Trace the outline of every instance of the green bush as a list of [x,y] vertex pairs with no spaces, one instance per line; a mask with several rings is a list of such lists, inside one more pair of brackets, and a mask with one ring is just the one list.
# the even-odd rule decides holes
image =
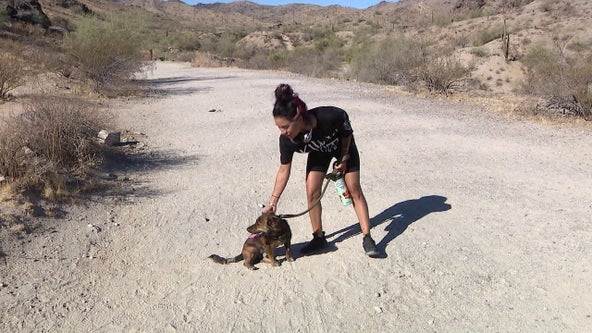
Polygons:
[[172,48],[181,50],[182,51],[195,51],[200,49],[201,45],[199,37],[195,34],[179,33],[170,33],[164,41],[166,45],[166,49]]
[[363,81],[386,84],[404,84],[414,82],[417,78],[417,69],[426,61],[428,42],[409,39],[404,37],[393,39],[388,39],[378,42],[362,42],[352,47],[348,54],[348,58],[351,64],[352,74],[356,79]]
[[0,8],[0,25],[2,25],[8,22],[9,20],[9,18],[6,12],[6,10],[5,6],[4,6]]
[[293,72],[315,77],[328,77],[337,71],[342,63],[343,57],[339,50],[334,48],[330,48],[321,50],[313,48],[298,47],[292,52],[289,63],[289,70]]
[[501,37],[503,33],[503,26],[499,26],[489,29],[483,30],[477,33],[477,35],[473,41],[473,45],[477,47],[488,43],[496,39]]
[[227,31],[222,33],[210,33],[204,36],[200,41],[201,46],[200,50],[205,52],[209,52],[224,57],[235,57],[236,55],[241,53],[241,50],[237,50],[237,42],[247,35],[247,32],[243,30],[235,30],[231,31]]
[[281,50],[276,52],[270,53],[267,57],[270,67],[274,69],[286,68],[289,64],[289,62],[291,59],[291,54],[290,52],[285,50]]
[[471,54],[476,56],[479,57],[487,57],[490,55],[488,50],[486,48],[482,47],[475,47],[470,50],[470,52]]
[[526,68],[526,79],[523,85],[525,92],[536,95],[542,95],[564,97],[573,96],[578,103],[584,108],[584,115],[590,115],[592,110],[592,52],[582,55],[580,54],[572,57],[568,56],[563,53],[546,47],[540,44],[535,44],[529,49],[527,54],[521,59]]
[[523,64],[526,66],[526,79],[524,85],[525,92],[531,94],[554,95],[564,95],[567,93],[566,84],[562,82],[562,73],[564,70],[560,64],[559,54],[541,44],[535,44],[530,47],[528,51],[522,59]]
[[124,15],[110,17],[105,23],[92,16],[85,17],[79,21],[75,32],[65,38],[65,46],[69,53],[75,60],[84,76],[93,81],[96,92],[107,93],[118,93],[118,86],[130,80],[135,73],[141,70],[144,65],[142,57],[142,39],[135,21]]

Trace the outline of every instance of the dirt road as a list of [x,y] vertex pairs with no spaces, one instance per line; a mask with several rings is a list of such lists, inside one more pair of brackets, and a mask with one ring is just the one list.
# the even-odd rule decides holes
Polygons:
[[[136,156],[123,160],[111,170],[125,184],[121,191],[96,198],[85,207],[69,207],[65,219],[45,222],[44,229],[3,246],[6,263],[0,262],[0,332],[249,332],[581,332],[592,331],[592,137],[588,129],[512,120],[486,112],[479,107],[396,95],[376,86],[332,80],[317,80],[285,73],[224,69],[198,69],[179,64],[158,63],[146,79],[156,87],[152,96],[141,100],[112,103],[122,129],[135,133],[143,147]],[[271,116],[274,89],[280,82],[290,83],[309,106],[336,105],[348,110],[362,159],[362,185],[369,203],[374,237],[387,256],[371,260],[364,255],[353,208],[343,207],[331,187],[323,200],[324,227],[332,246],[323,254],[301,257],[276,269],[261,263],[257,271],[248,271],[240,264],[218,265],[206,258],[212,253],[229,256],[238,254],[250,225],[260,212],[257,204],[268,200],[279,162],[277,147],[278,131]],[[280,202],[279,213],[295,213],[305,209],[303,154],[295,157],[291,180]],[[290,220],[296,251],[309,240],[311,232],[307,216]]]

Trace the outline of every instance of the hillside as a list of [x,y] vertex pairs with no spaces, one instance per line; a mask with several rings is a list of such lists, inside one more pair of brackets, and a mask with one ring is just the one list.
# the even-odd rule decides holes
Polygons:
[[[396,44],[392,47],[397,50],[402,38],[426,44],[435,54],[451,52],[460,63],[470,70],[470,75],[455,90],[477,96],[513,95],[524,91],[526,69],[523,59],[533,46],[541,44],[563,56],[582,58],[592,50],[592,3],[585,0],[407,0],[394,3],[383,2],[364,10],[334,6],[327,7],[298,4],[282,6],[265,6],[246,1],[189,6],[179,1],[137,0],[70,0],[66,1],[46,0],[39,2],[52,23],[52,31],[62,31],[49,37],[59,40],[68,31],[75,29],[75,21],[87,12],[104,18],[115,13],[132,13],[143,20],[147,46],[155,58],[188,61],[207,66],[231,65],[252,68],[286,69],[309,75],[373,81],[389,84],[400,84],[394,79],[383,80],[374,73],[359,75],[363,68],[355,70],[355,61],[367,63],[368,59],[356,60],[360,53],[385,48],[381,42],[391,40]],[[25,44],[31,44],[30,28],[20,27],[9,21],[0,35],[15,40],[23,40]],[[54,49],[55,42],[47,41],[47,34],[38,34],[39,38]],[[505,30],[509,47],[507,53],[501,38]],[[26,36],[15,38],[18,34]]]

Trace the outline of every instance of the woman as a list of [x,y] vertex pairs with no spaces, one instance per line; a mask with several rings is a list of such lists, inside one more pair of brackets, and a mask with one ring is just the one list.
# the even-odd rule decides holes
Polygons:
[[[332,158],[336,158],[338,162],[335,168],[344,174],[344,178],[352,200],[354,209],[360,224],[363,235],[363,247],[366,254],[371,257],[379,256],[374,240],[370,237],[370,224],[367,203],[360,184],[360,165],[359,156],[353,136],[353,132],[346,112],[339,108],[331,106],[318,107],[308,110],[305,103],[296,95],[288,84],[280,84],[275,91],[276,99],[273,111],[274,120],[281,133],[279,138],[280,156],[280,165],[271,197],[268,204],[264,210],[275,212],[278,202],[287,184],[290,175],[292,159],[295,152],[308,154],[306,170],[306,191],[309,208],[316,203],[321,195],[322,185]],[[317,251],[327,246],[321,218],[322,207],[319,202],[309,213],[314,238],[300,251],[304,254],[309,254]]]

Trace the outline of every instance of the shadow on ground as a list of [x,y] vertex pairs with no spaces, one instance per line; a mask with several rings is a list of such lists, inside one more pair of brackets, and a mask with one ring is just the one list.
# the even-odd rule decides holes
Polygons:
[[159,97],[163,98],[167,96],[176,96],[189,95],[194,93],[207,92],[211,91],[211,87],[206,86],[202,87],[179,87],[175,85],[189,82],[219,80],[236,79],[236,76],[219,76],[201,77],[181,76],[179,77],[175,77],[152,79],[140,79],[134,80],[138,85],[146,97],[158,98]]
[[199,159],[197,155],[183,155],[175,151],[134,151],[127,149],[111,149],[106,152],[104,164],[104,171],[99,176],[102,181],[103,187],[101,191],[101,196],[128,197],[128,196],[139,197],[155,197],[163,194],[152,187],[150,183],[141,181],[136,175],[150,172],[173,169],[186,165],[195,165]]
[[[377,247],[381,253],[380,258],[387,258],[386,248],[390,242],[400,235],[406,230],[408,226],[431,213],[449,211],[452,206],[446,202],[448,198],[437,195],[430,195],[416,199],[412,199],[397,203],[378,214],[370,219],[371,227],[375,228],[385,223],[389,222],[384,229],[388,233],[380,240],[375,239]],[[333,252],[338,249],[336,244],[361,233],[359,223],[356,223],[325,235],[328,240],[328,246],[314,255]],[[306,245],[306,242],[293,245],[294,258],[301,256],[299,253],[300,249]],[[362,240],[360,237],[360,251]]]

